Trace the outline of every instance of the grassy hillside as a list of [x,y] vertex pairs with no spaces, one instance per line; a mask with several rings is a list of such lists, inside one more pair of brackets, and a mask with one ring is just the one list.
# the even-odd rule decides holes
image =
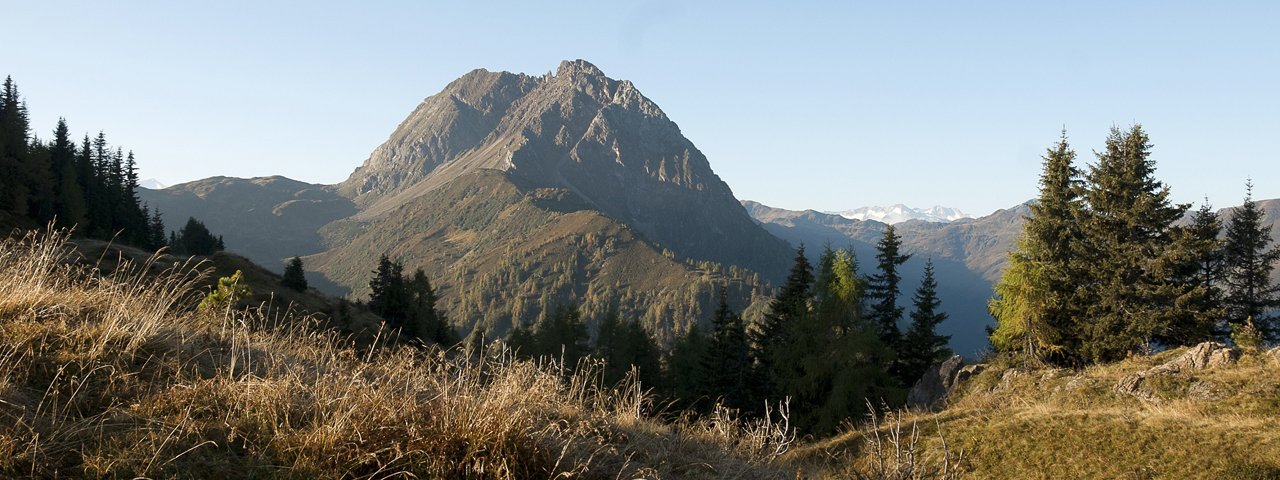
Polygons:
[[[952,452],[963,452],[962,467],[976,478],[1043,479],[1076,478],[1182,479],[1187,478],[1280,479],[1280,350],[1242,355],[1236,363],[1201,369],[1183,367],[1178,371],[1150,372],[1156,367],[1177,359],[1189,350],[1184,348],[1078,371],[1056,370],[1027,370],[993,366],[962,385],[948,407],[939,412],[908,414],[903,421],[920,427],[920,440],[925,449],[939,449],[943,438]],[[797,451],[799,457],[822,458],[834,452],[845,452],[850,465],[869,465],[874,459],[866,447],[869,437],[867,430],[847,434]],[[1132,379],[1146,371],[1145,378],[1133,387]]]
[[554,366],[514,360],[498,350],[484,361],[399,347],[356,349],[335,333],[313,328],[306,317],[287,317],[283,322],[255,309],[207,312],[194,309],[203,279],[186,264],[157,259],[139,266],[124,259],[102,269],[92,268],[60,237],[0,241],[0,361],[0,477],[393,478],[793,478],[797,467],[778,458],[792,440],[776,423],[743,424],[724,416],[700,421],[657,422],[644,415],[654,408],[634,385],[606,391],[592,387],[589,374],[566,377]]
[[[381,319],[362,308],[358,308],[342,300],[325,294],[313,288],[300,292],[281,286],[281,276],[238,254],[227,252],[217,252],[211,256],[181,257],[165,254],[155,256],[150,252],[125,245],[78,237],[67,244],[75,249],[74,257],[81,263],[92,264],[99,274],[105,275],[138,273],[150,278],[161,277],[177,265],[202,272],[193,285],[199,295],[209,292],[221,277],[229,277],[241,271],[243,283],[250,289],[250,295],[239,300],[237,308],[251,307],[274,320],[290,317],[312,316],[318,323],[317,327],[335,330],[351,336],[358,344],[370,345],[381,329]],[[117,272],[123,266],[130,270]]]
[[[764,302],[767,291],[754,272],[703,262],[688,262],[655,248],[627,226],[590,208],[581,198],[564,189],[538,188],[522,185],[499,170],[481,170],[456,179],[403,205],[396,211],[367,222],[341,220],[322,229],[329,251],[306,258],[306,263],[329,278],[346,285],[367,285],[374,259],[383,254],[404,260],[406,269],[422,268],[441,290],[443,302],[459,330],[465,333],[479,322],[491,336],[500,335],[519,322],[533,322],[566,298],[580,302],[585,318],[600,318],[607,305],[616,304],[625,318],[639,318],[660,339],[670,339],[693,322],[706,321],[714,308],[717,288],[726,284],[737,309]],[[366,287],[354,290],[357,298],[368,294]]]

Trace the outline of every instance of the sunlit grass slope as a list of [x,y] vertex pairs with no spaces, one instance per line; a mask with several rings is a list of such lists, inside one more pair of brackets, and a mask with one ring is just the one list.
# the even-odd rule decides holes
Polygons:
[[[960,387],[959,396],[940,412],[910,414],[905,422],[918,424],[925,449],[937,449],[944,438],[951,452],[963,452],[962,466],[971,478],[1044,479],[1080,478],[1173,479],[1280,479],[1280,350],[1240,354],[1238,361],[1202,369],[1186,368],[1147,374],[1135,389],[1122,387],[1122,381],[1178,358],[1189,350],[1183,348],[1078,371],[1062,370],[1029,370],[995,364]],[[868,464],[873,458],[866,449],[867,429],[806,447],[797,456],[818,458],[831,452],[849,452],[852,464]]]
[[795,468],[777,457],[791,439],[774,423],[743,424],[722,416],[704,420],[659,422],[646,415],[652,407],[639,388],[598,389],[589,374],[566,376],[553,365],[539,365],[495,352],[478,361],[464,355],[395,347],[357,349],[333,330],[314,328],[307,318],[285,318],[249,310],[198,311],[200,276],[190,263],[114,266],[107,275],[76,258],[78,251],[58,235],[0,242],[0,477],[36,477],[523,478],[795,478]]

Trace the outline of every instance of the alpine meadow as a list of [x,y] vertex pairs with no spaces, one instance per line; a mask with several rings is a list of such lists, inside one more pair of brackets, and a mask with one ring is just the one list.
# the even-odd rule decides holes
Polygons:
[[0,433],[0,478],[865,479],[869,480],[1123,478],[1280,479],[1280,242],[1280,169],[1267,140],[1280,125],[1274,5],[1067,5],[675,4],[315,4],[121,5],[54,3],[13,7],[0,48]]

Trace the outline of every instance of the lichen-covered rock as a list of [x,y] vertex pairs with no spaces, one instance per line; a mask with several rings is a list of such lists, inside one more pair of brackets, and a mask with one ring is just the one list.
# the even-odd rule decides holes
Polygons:
[[[1161,399],[1149,389],[1143,387],[1144,381],[1150,377],[1160,375],[1176,375],[1195,371],[1232,365],[1236,362],[1239,355],[1238,351],[1220,343],[1212,342],[1204,342],[1190,348],[1178,357],[1163,364],[1144,371],[1135,372],[1125,376],[1118,382],[1114,390],[1118,394],[1131,396],[1145,400],[1155,402]],[[1196,395],[1202,394],[1207,395],[1212,394],[1212,385],[1200,385],[1189,392]]]
[[1238,351],[1220,343],[1212,342],[1203,342],[1189,349],[1178,357],[1156,368],[1175,372],[1184,371],[1192,371],[1231,365],[1235,363],[1238,357]]
[[929,409],[939,406],[955,388],[957,374],[963,366],[963,358],[956,355],[941,363],[930,367],[922,377],[913,385],[908,394],[907,405],[912,408],[922,408]]
[[1118,381],[1114,390],[1117,394],[1131,396],[1150,401],[1157,398],[1150,390],[1143,388],[1143,383],[1147,376],[1148,372],[1136,372],[1123,377]]

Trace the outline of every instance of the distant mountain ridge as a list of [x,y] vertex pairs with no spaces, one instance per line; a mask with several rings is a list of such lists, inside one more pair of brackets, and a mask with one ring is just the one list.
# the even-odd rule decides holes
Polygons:
[[896,224],[912,220],[945,223],[966,218],[973,218],[972,216],[954,208],[936,206],[926,209],[914,208],[901,204],[896,204],[888,207],[865,207],[837,212],[829,211],[824,213],[835,214],[848,219],[859,220],[873,220],[888,224]]

